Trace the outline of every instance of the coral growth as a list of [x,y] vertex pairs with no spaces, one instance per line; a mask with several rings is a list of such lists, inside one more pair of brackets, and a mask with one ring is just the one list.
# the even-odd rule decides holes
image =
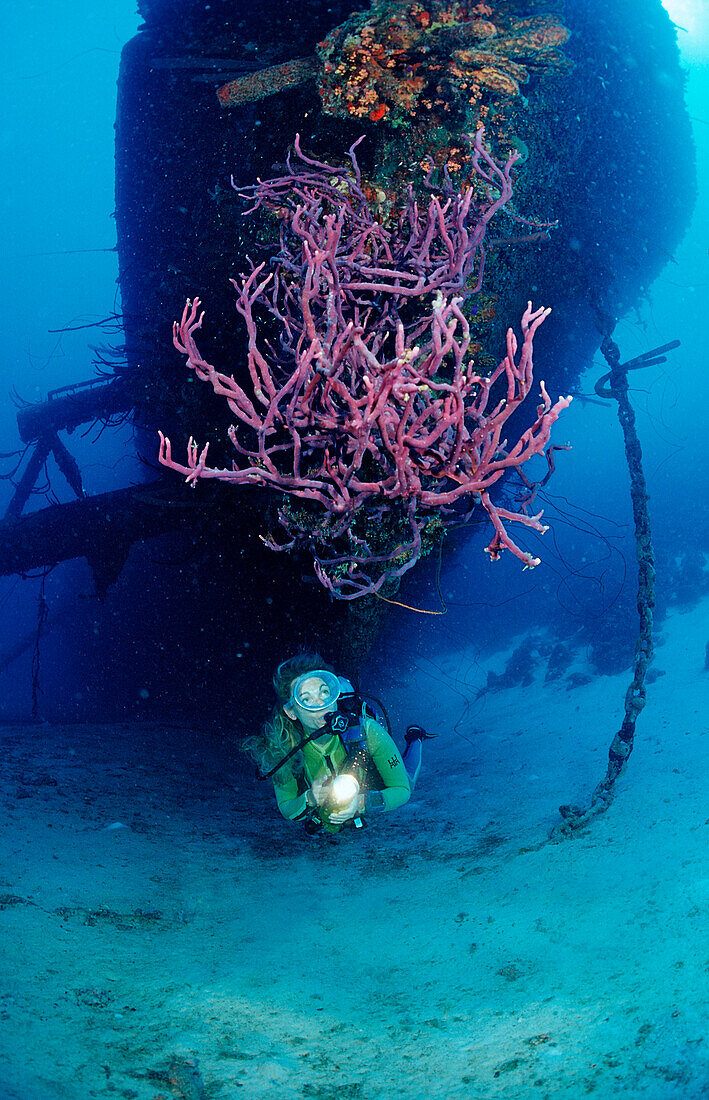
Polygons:
[[[231,469],[207,466],[208,445],[201,450],[190,439],[187,466],[173,460],[169,440],[162,438],[159,461],[183,474],[193,486],[200,477],[269,487],[287,495],[277,517],[289,540],[279,545],[273,536],[263,540],[274,549],[308,548],[321,583],[340,599],[355,599],[406,573],[448,525],[463,522],[479,504],[494,528],[487,550],[494,561],[505,547],[531,567],[539,561],[516,546],[505,525],[513,521],[543,533],[540,515],[510,511],[493,502],[489,492],[507,472],[546,452],[552,425],[571,398],[551,402],[543,384],[535,422],[511,445],[503,436],[509,418],[531,392],[533,336],[550,311],[528,307],[522,319],[523,342],[519,356],[515,335],[508,330],[506,355],[489,377],[478,372],[469,356],[470,327],[460,305],[481,286],[486,226],[513,193],[510,174],[514,157],[500,168],[485,149],[481,129],[472,141],[471,165],[488,192],[484,200],[476,199],[472,188],[435,193],[422,208],[412,192],[396,227],[388,230],[372,215],[353,148],[350,172],[306,157],[295,142],[300,163],[285,176],[261,182],[249,191],[256,205],[278,216],[282,224],[281,245],[270,274],[261,262],[234,284],[248,334],[249,392],[232,377],[218,371],[201,355],[194,336],[203,323],[199,300],[188,301],[173,339],[192,369],[226,399],[237,423],[228,432],[237,456]],[[266,338],[256,309],[271,315],[278,339]]]
[[245,103],[254,102],[302,84],[316,77],[318,68],[316,58],[297,58],[287,62],[248,74],[221,86],[217,92],[218,99],[223,107],[236,107]]
[[383,194],[379,204],[384,211],[396,208],[424,148],[439,169],[475,182],[467,149],[459,134],[484,122],[492,150],[503,157],[513,149],[527,149],[517,130],[524,124],[524,99],[520,89],[534,78],[563,73],[570,67],[560,48],[570,36],[565,26],[551,13],[532,14],[516,0],[501,0],[493,5],[452,0],[434,0],[426,5],[398,0],[375,0],[370,11],[355,14],[334,30],[317,47],[322,66],[318,87],[325,114],[372,125],[377,137],[377,163],[370,181]]
[[531,69],[538,71],[560,70],[567,64],[558,49],[570,36],[566,28],[552,15],[517,17],[509,3],[491,5],[447,0],[432,0],[427,4],[376,0],[370,12],[354,16],[330,34],[317,48],[324,67],[319,91],[326,111],[331,114],[399,123],[423,110],[437,115],[482,100],[485,90],[512,96],[520,94],[520,84],[527,82]]

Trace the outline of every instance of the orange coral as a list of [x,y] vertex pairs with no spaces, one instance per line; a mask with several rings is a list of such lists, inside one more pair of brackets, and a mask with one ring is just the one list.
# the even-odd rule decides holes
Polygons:
[[471,80],[475,83],[509,95],[519,95],[519,84],[528,81],[528,72],[524,67],[497,53],[474,50],[457,50],[452,53],[455,75]]
[[373,0],[371,12],[356,14],[330,34],[317,48],[323,67],[319,88],[325,111],[334,115],[347,114],[380,122],[385,118],[398,123],[422,110],[455,110],[456,92],[466,92],[461,104],[480,101],[485,89],[499,95],[516,96],[529,77],[528,65],[533,64],[536,71],[559,69],[566,63],[557,48],[568,40],[569,32],[553,15],[519,17],[511,11],[512,0],[498,3],[494,9],[485,3],[471,4],[463,0],[431,0],[426,6],[406,0]]

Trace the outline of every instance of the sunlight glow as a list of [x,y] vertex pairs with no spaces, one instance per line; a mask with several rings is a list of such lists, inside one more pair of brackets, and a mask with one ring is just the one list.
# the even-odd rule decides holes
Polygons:
[[709,9],[707,5],[707,0],[661,0],[672,21],[678,26],[678,42],[682,51],[695,56],[702,55],[709,56]]

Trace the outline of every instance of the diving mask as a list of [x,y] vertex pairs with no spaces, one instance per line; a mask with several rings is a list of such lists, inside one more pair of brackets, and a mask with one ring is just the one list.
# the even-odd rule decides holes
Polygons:
[[334,709],[342,690],[339,678],[332,672],[318,669],[304,673],[296,679],[293,683],[289,705],[308,714],[315,714]]

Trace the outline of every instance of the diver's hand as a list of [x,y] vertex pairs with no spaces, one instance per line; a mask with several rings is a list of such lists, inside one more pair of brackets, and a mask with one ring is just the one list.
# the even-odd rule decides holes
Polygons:
[[312,805],[319,806],[325,801],[327,795],[326,788],[329,783],[330,777],[327,775],[314,779],[306,796],[307,802]]
[[359,815],[365,807],[365,796],[362,794],[357,794],[348,805],[335,812],[329,814],[328,819],[330,823],[337,824],[341,824]]

